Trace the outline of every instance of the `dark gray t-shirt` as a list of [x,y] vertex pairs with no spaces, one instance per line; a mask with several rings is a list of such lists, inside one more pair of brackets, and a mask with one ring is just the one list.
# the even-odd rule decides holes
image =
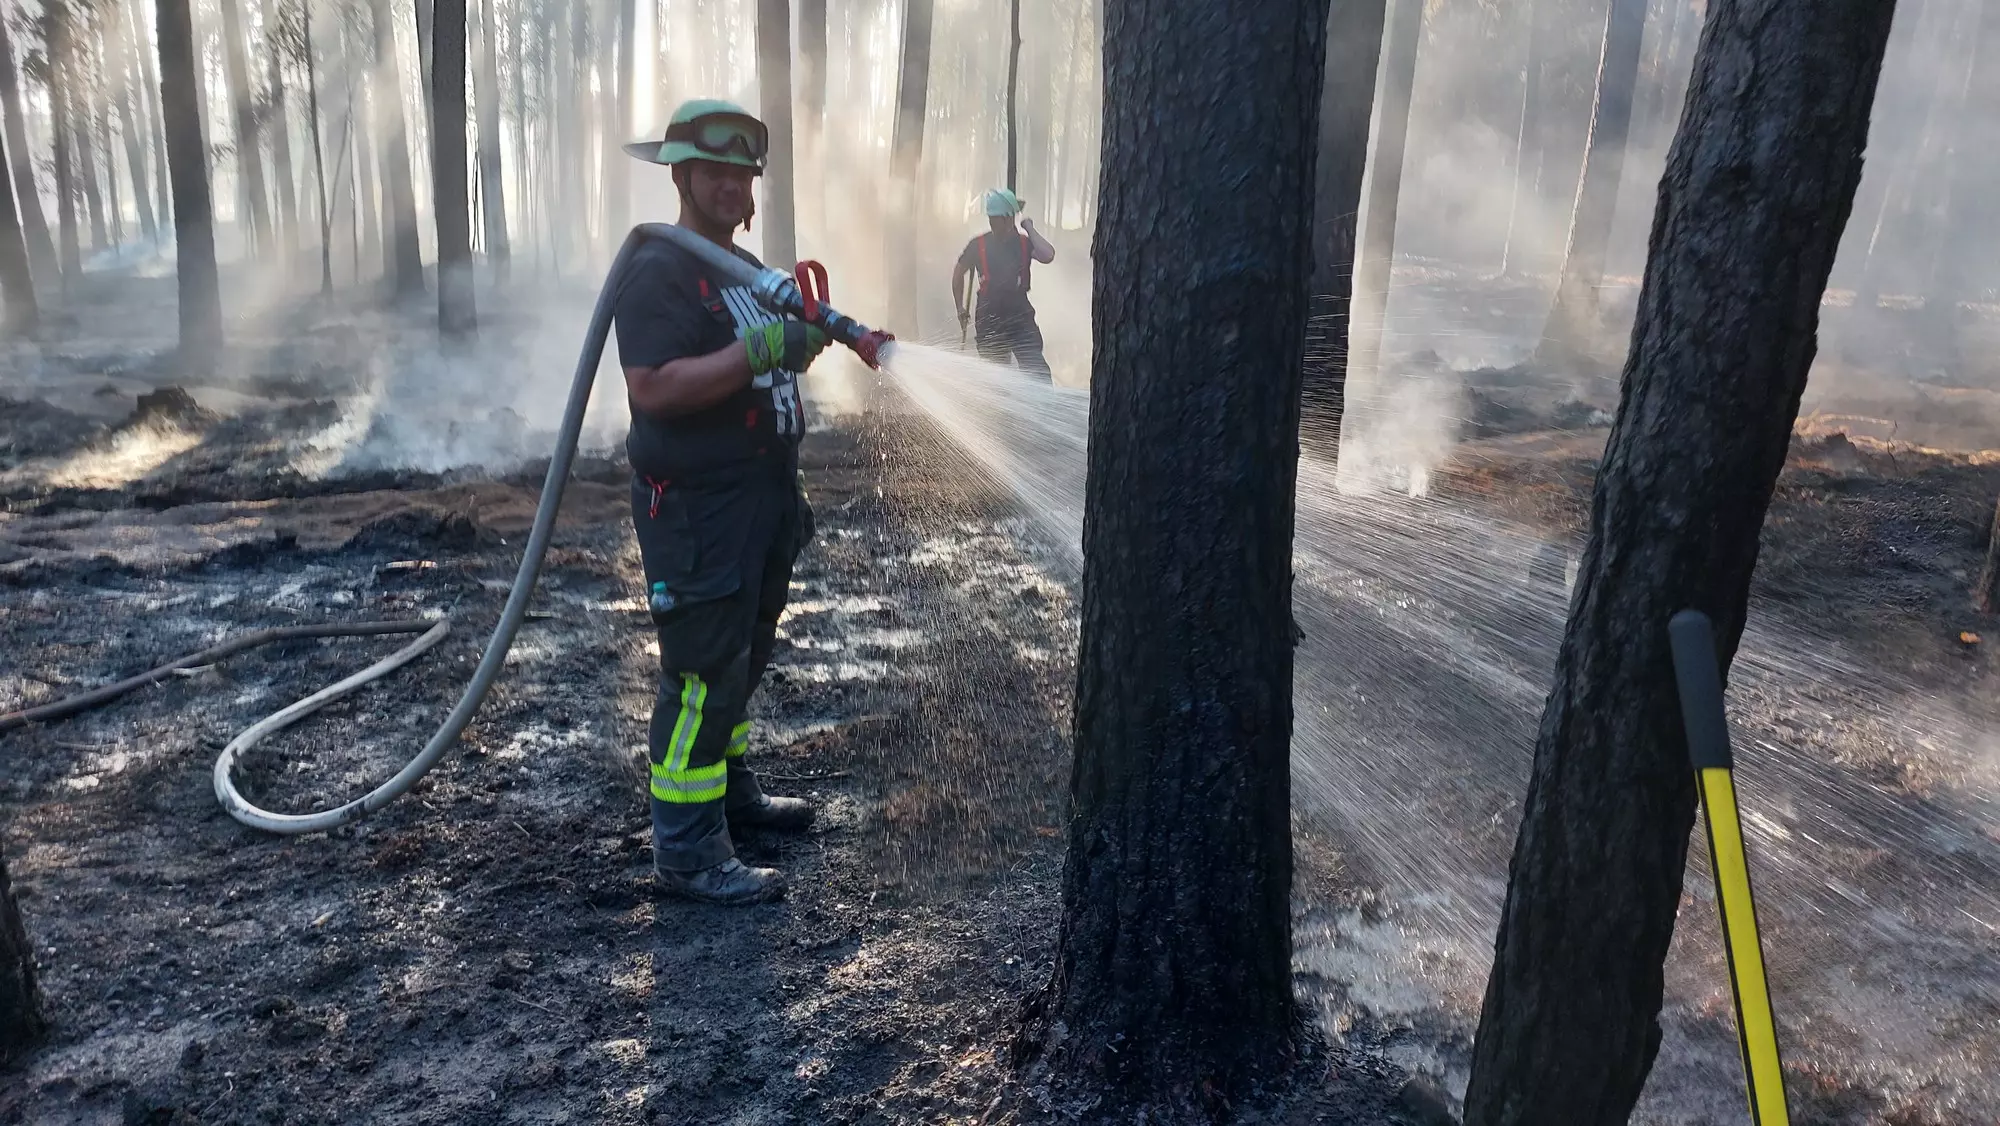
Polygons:
[[[636,253],[621,281],[613,316],[622,367],[655,367],[673,360],[710,354],[741,338],[747,328],[783,320],[756,303],[745,286],[719,286],[693,256],[667,242],[653,240]],[[705,411],[669,418],[652,417],[633,409],[626,449],[634,472],[657,482],[738,472],[765,461],[786,474],[795,468],[797,444],[805,429],[796,372],[779,370],[756,378],[751,385]],[[737,247],[736,255],[761,268],[757,258]]]

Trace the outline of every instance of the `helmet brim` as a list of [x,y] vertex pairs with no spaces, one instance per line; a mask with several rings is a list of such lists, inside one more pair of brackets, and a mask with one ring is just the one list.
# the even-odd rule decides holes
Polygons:
[[760,174],[765,170],[763,164],[750,158],[706,153],[685,142],[640,141],[622,145],[624,152],[635,159],[655,165],[668,166],[698,161],[744,167]]

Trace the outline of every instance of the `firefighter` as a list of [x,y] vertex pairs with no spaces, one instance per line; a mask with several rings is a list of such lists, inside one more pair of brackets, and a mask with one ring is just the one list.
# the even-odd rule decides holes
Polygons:
[[[615,326],[632,418],[627,447],[633,473],[633,515],[660,651],[661,680],[648,734],[656,879],[668,894],[719,904],[750,904],[777,898],[786,886],[778,870],[744,865],[737,857],[732,831],[805,831],[815,811],[804,799],[766,795],[745,760],[750,730],[746,706],[772,655],[795,558],[812,536],[812,516],[800,486],[797,449],[806,424],[797,385],[804,371],[829,342],[820,330],[764,310],[744,287],[721,284],[690,254],[658,239],[637,250],[616,296]],[[662,139],[625,146],[637,159],[668,166],[680,203],[679,225],[759,265],[732,237],[753,215],[752,182],[763,170],[768,141],[765,125],[731,102],[694,99],[675,111]]]
[[[1028,299],[1032,263],[1053,263],[1055,249],[1041,236],[1030,219],[1016,220],[1026,205],[1009,189],[993,189],[984,194],[984,207],[991,230],[969,241],[958,260],[952,275],[952,291],[962,332],[970,321],[980,357],[999,364],[1011,361],[1044,381],[1052,381],[1035,312]],[[978,274],[976,314],[967,310],[966,278],[969,272]]]

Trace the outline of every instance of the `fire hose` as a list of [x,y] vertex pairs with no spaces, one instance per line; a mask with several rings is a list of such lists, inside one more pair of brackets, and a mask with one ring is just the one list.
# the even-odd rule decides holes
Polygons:
[[257,645],[288,638],[423,632],[421,637],[374,664],[257,722],[233,738],[216,759],[212,778],[217,799],[232,818],[251,827],[285,836],[331,830],[357,821],[404,795],[440,761],[475,715],[499,673],[524,618],[539,575],[577,449],[586,409],[612,324],[620,282],[634,254],[651,239],[665,241],[696,257],[723,284],[744,286],[765,309],[816,325],[872,367],[880,367],[890,336],[843,315],[827,304],[827,270],[816,262],[801,262],[794,274],[754,266],[736,254],[682,227],[644,223],[628,234],[597,297],[528,539],[508,598],[479,663],[452,710],[419,753],[390,778],[363,795],[331,809],[303,815],[266,811],[243,797],[233,782],[234,765],[261,739],[393,672],[438,644],[449,633],[450,621],[353,623],[264,631],[218,645],[117,683],[30,709],[0,715],[0,730],[61,718],[103,703],[183,669],[198,666]]

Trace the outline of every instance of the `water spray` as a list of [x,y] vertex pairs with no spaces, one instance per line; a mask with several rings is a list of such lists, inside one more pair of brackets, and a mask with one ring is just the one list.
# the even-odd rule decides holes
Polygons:
[[[499,673],[527,611],[566,488],[595,379],[612,324],[619,283],[637,250],[651,240],[666,241],[693,255],[726,284],[746,286],[758,303],[775,313],[808,322],[855,351],[871,368],[879,368],[892,335],[863,325],[826,304],[827,272],[816,262],[801,262],[794,277],[774,268],[757,268],[728,250],[686,229],[666,224],[642,224],[627,235],[600,291],[585,337],[528,539],[507,601],[475,671],[453,709],[417,755],[392,777],[364,795],[333,808],[308,814],[281,814],[259,808],[241,795],[232,779],[235,762],[261,739],[391,673],[439,643],[449,631],[449,619],[440,619],[415,641],[374,664],[255,723],[232,739],[217,758],[212,778],[217,799],[230,816],[249,827],[286,835],[328,831],[357,821],[407,793],[444,756],[474,716]],[[279,638],[266,631],[176,661],[105,688],[0,717],[0,730],[66,716],[104,703],[180,669]],[[420,623],[365,623],[327,627],[311,636],[415,632],[426,624]]]

